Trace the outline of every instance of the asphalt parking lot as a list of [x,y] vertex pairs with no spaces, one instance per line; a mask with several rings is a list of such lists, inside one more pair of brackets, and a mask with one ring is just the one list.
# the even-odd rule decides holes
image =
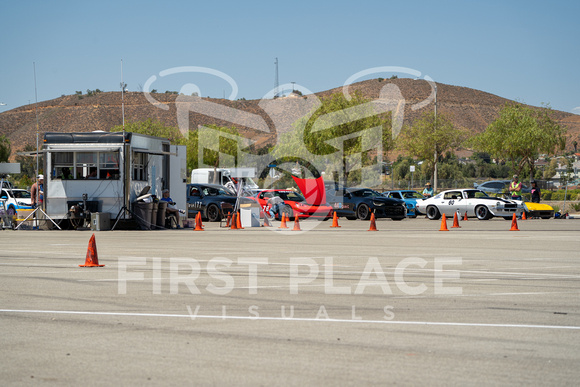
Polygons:
[[341,228],[330,228],[331,222],[301,221],[303,232],[263,228],[232,230],[206,223],[206,230],[124,231],[95,232],[98,260],[105,267],[83,268],[91,231],[0,231],[0,323],[3,360],[0,365],[0,379],[3,385],[35,384],[41,382],[57,385],[386,385],[474,385],[576,385],[580,375],[580,219],[519,221],[519,231],[510,231],[510,222],[502,219],[460,222],[461,228],[440,232],[440,222],[418,219],[377,221],[378,232],[369,232],[369,222],[340,220]]

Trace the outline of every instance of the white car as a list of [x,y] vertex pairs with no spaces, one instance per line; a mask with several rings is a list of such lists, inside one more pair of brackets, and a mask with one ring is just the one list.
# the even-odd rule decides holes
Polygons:
[[3,204],[0,208],[4,209],[9,217],[14,216],[19,209],[31,209],[31,195],[29,191],[21,189],[11,189],[6,187],[1,190],[0,196],[0,200]]
[[492,197],[488,196],[485,192],[477,189],[456,189],[444,191],[431,198],[420,200],[417,201],[416,207],[419,212],[427,214],[428,218],[433,220],[439,219],[443,213],[448,217],[453,217],[456,212],[462,218],[466,212],[468,217],[476,217],[481,220],[486,220],[494,217],[502,217],[506,219],[511,219],[514,213],[519,217],[524,210],[523,205],[515,201]]

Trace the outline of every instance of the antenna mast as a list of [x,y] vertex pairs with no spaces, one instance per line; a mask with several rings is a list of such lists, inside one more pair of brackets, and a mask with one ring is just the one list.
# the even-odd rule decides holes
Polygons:
[[[37,107],[38,103],[37,92],[37,86],[36,77],[35,62],[33,62],[34,79],[35,91],[35,105],[36,127],[36,174],[38,177],[39,173],[39,123]],[[37,201],[38,203],[38,199],[37,197]],[[36,177],[35,180],[36,182]]]
[[274,82],[275,93],[274,98],[277,98],[279,93],[279,86],[278,67],[278,59],[276,56],[275,61],[275,84]]
[[122,94],[122,119],[123,133],[124,131],[125,126],[124,113],[124,90],[126,85],[124,84],[123,79],[123,61],[121,58],[121,83],[120,83]]

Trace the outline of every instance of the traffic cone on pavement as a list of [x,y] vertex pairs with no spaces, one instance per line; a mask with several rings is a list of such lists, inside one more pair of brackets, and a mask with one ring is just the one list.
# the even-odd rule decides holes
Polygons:
[[202,223],[201,212],[198,212],[195,219],[195,227],[194,231],[204,231]]
[[336,211],[334,211],[333,220],[333,222],[331,226],[329,227],[334,228],[335,228],[342,227],[338,225],[338,217]]
[[286,229],[284,228],[288,228],[287,224],[287,220],[285,212],[284,214],[283,212],[282,217],[281,224],[279,228]]
[[237,229],[245,229],[242,227],[241,220],[241,214],[239,211],[237,214]]
[[521,220],[527,220],[526,213],[525,211],[522,212],[522,216]]
[[370,227],[368,231],[378,231],[376,227],[376,221],[374,213],[371,213],[370,223]]
[[98,262],[98,257],[94,233],[93,233],[89,241],[86,258],[85,263],[84,265],[79,265],[79,267],[102,267],[106,265],[100,265]]
[[510,231],[519,231],[519,229],[517,223],[517,218],[515,212],[512,217],[512,220],[511,227]]
[[467,221],[468,219],[467,214],[467,210],[464,214],[463,221]]
[[263,226],[261,227],[272,227],[272,225],[269,220],[267,215],[265,215],[264,218]]
[[295,220],[294,227],[292,231],[302,231],[300,227],[299,221],[299,217],[297,216],[295,216]]
[[454,217],[452,228],[462,228],[459,226],[459,222],[457,212],[455,212]]
[[445,214],[443,214],[442,217],[440,230],[438,231],[449,231],[447,227],[446,221],[447,221]]
[[231,226],[231,214],[227,214],[229,215],[227,217],[226,228]]
[[235,212],[233,212],[231,220],[231,230],[236,230],[237,228],[237,213]]

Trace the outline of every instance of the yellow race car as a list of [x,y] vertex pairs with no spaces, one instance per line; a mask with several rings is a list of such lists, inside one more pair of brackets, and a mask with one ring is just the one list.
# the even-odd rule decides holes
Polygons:
[[524,202],[524,206],[526,217],[531,218],[536,218],[549,219],[554,217],[554,209],[550,206],[546,204],[543,204],[531,202]]

